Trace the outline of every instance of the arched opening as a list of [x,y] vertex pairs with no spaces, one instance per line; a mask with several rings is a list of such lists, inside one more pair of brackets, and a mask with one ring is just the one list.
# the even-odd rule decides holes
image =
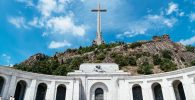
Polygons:
[[59,85],[57,88],[56,100],[65,100],[66,96],[66,89],[65,85]]
[[186,100],[186,99],[183,87],[182,82],[178,80],[174,81],[172,84],[174,89],[176,100]]
[[108,100],[109,96],[109,94],[108,96],[109,92],[108,88],[105,84],[101,82],[96,82],[98,83],[93,84],[90,89],[90,100]]
[[0,96],[2,96],[3,92],[2,94],[3,90],[3,89],[5,81],[3,77],[0,77]]
[[95,91],[95,100],[104,100],[104,93],[103,89],[99,88],[98,87]]
[[100,88],[97,88],[95,91],[95,100],[104,100],[104,90]]
[[38,87],[36,95],[36,100],[45,100],[46,93],[47,89],[47,85],[44,83],[42,83],[38,85]]
[[153,94],[154,100],[164,100],[163,97],[161,85],[158,83],[154,83],[152,86]]
[[143,100],[142,91],[141,86],[136,84],[137,85],[134,85],[132,89],[133,95],[133,100]]
[[24,100],[25,93],[27,85],[25,81],[22,80],[18,82],[16,87],[15,94],[14,96],[15,100]]

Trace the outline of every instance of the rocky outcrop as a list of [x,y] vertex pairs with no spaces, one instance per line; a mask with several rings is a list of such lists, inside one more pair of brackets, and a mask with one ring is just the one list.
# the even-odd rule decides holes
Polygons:
[[[31,66],[37,62],[53,58],[57,60],[60,64],[64,64],[65,61],[76,58],[80,58],[82,59],[84,63],[112,63],[120,63],[125,66],[129,63],[133,64],[134,67],[131,67],[127,66],[125,70],[129,71],[138,69],[134,66],[133,62],[132,62],[127,59],[136,59],[137,65],[137,66],[147,59],[149,63],[150,64],[154,65],[153,62],[153,56],[157,55],[161,58],[163,58],[163,51],[169,51],[171,55],[170,54],[171,57],[169,58],[173,63],[177,65],[178,69],[184,68],[188,66],[191,66],[191,62],[195,60],[195,52],[191,52],[186,49],[186,46],[182,45],[183,44],[173,42],[170,38],[169,35],[166,34],[162,36],[155,36],[149,41],[141,41],[133,43],[120,43],[116,45],[112,46],[113,44],[107,44],[107,46],[99,46],[93,47],[95,46],[84,47],[84,50],[81,46],[79,49],[69,49],[64,52],[58,53],[57,53],[52,57],[39,53],[30,57],[30,58],[20,64],[27,66]],[[161,72],[161,71],[158,66],[155,65],[154,68],[155,71],[152,72],[156,73]],[[119,59],[121,60],[116,60]],[[135,72],[130,72],[133,73]]]
[[27,66],[31,66],[35,64],[36,62],[45,60],[49,58],[50,57],[46,55],[41,53],[38,53],[34,55],[29,58],[20,64],[23,64]]

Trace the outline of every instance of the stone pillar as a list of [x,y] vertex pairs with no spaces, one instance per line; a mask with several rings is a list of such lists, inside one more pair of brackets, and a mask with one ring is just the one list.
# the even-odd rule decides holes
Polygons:
[[186,100],[195,100],[194,94],[192,90],[192,83],[191,85],[192,81],[186,76],[183,76],[182,84],[183,84],[184,91],[186,98]]
[[24,100],[34,100],[34,99],[36,95],[37,90],[36,92],[37,89],[36,88],[36,84],[37,80],[33,80],[32,79],[31,84],[28,85],[25,96]]
[[80,93],[79,80],[74,80],[73,88],[74,86],[73,90],[74,88],[73,93],[72,95],[75,95],[73,96],[73,100],[79,100]]
[[[118,78],[117,77],[113,77],[111,81],[110,80],[110,84],[108,83],[110,85],[106,86],[108,87],[108,91],[110,95],[110,99],[113,100],[118,100],[118,81],[117,83]],[[109,96],[108,94],[107,96]]]
[[55,88],[55,81],[51,81],[51,83],[46,85],[49,85],[47,87],[45,100],[53,100],[54,99],[54,95],[55,91],[54,92]]
[[130,100],[130,95],[129,90],[130,92],[129,88],[129,84],[124,80],[119,80],[118,83],[119,87],[118,94],[119,96],[118,97],[119,99],[117,100]]
[[8,96],[9,86],[10,88],[11,77],[7,78],[7,79],[4,84],[4,87],[2,92],[3,92],[2,96],[2,100],[6,99]]
[[133,100],[133,93],[132,89],[133,85],[132,83],[129,87],[129,96],[130,100]]
[[73,84],[73,80],[68,84],[66,86],[66,99],[64,100],[73,100],[73,96],[74,96],[73,92],[74,88]]
[[52,81],[50,85],[49,92],[49,99],[47,100],[53,99],[51,100],[55,100],[55,92],[57,91],[56,88],[56,82],[54,81]]
[[14,75],[12,75],[9,88],[8,90],[8,94],[6,98],[8,99],[10,96],[14,97],[16,86],[17,85],[16,82],[16,76]]
[[143,100],[154,100],[152,88],[150,83],[147,83],[145,80],[142,86],[142,88]]
[[[191,84],[192,90],[191,88],[192,92],[192,93],[195,93],[195,78],[191,78]],[[195,98],[195,94],[194,94],[193,95],[193,100]]]
[[162,85],[161,84],[162,90],[162,92],[164,100],[176,100],[174,90],[171,82],[170,82],[165,79],[164,78]]

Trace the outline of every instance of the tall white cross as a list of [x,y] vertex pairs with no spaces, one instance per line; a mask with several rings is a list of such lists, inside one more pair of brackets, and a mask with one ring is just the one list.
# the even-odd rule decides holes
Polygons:
[[105,12],[108,10],[104,9],[101,9],[100,4],[99,2],[98,7],[97,9],[93,9],[92,12],[97,12],[97,35],[96,33],[97,36],[95,40],[93,41],[96,42],[92,44],[99,45],[100,45],[104,43],[103,38],[102,40],[101,27],[101,12]]

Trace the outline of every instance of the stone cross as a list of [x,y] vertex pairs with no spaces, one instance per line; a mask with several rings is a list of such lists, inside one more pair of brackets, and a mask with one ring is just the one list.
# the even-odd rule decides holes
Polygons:
[[97,12],[97,32],[96,36],[97,34],[96,40],[94,40],[95,43],[93,44],[98,45],[102,45],[100,44],[104,43],[102,38],[101,31],[101,12],[105,12],[108,10],[104,9],[101,9],[100,4],[99,2],[98,7],[97,9],[90,10],[93,12]]

